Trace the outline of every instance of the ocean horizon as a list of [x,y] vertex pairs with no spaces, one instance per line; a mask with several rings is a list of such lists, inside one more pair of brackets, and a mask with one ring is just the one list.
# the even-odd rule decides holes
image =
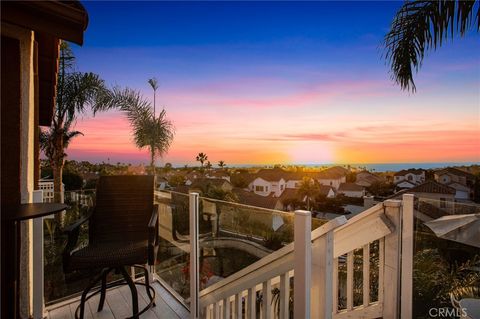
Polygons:
[[[480,162],[426,162],[422,163],[375,163],[365,164],[361,163],[343,164],[334,163],[326,164],[322,163],[310,164],[296,163],[288,164],[277,164],[284,166],[292,166],[317,167],[326,167],[339,166],[346,167],[349,165],[353,168],[365,168],[370,171],[382,172],[395,171],[399,171],[405,169],[410,169],[414,168],[421,169],[434,169],[455,166],[461,166],[480,165]],[[227,164],[227,168],[240,168],[269,167],[273,167],[273,164],[268,165],[256,164]],[[180,168],[185,165],[178,165],[174,164],[173,167]]]

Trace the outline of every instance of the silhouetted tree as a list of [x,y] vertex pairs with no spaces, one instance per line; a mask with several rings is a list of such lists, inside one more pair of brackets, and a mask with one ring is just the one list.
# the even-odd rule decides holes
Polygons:
[[201,167],[203,168],[203,164],[208,160],[208,156],[202,152],[200,153],[196,156],[196,161],[199,161],[201,163]]
[[422,64],[426,51],[439,47],[447,40],[457,35],[463,37],[469,29],[480,30],[480,8],[478,0],[465,1],[461,0],[417,0],[413,1],[406,1],[396,14],[392,23],[390,31],[385,36],[384,43],[386,50],[386,58],[389,62],[393,80],[404,90],[417,91],[413,78],[413,70],[418,71]]

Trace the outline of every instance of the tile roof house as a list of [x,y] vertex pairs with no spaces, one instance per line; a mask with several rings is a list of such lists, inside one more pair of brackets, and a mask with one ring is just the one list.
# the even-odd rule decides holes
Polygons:
[[205,177],[203,173],[196,171],[192,171],[185,175],[185,185],[191,185],[196,179],[203,178]]
[[345,183],[346,181],[346,173],[345,173],[336,167],[332,168],[330,168],[319,172],[317,173],[313,173],[311,177],[315,179],[317,181],[322,185],[331,186],[338,191],[338,187],[339,188],[341,183]]
[[425,170],[419,169],[408,169],[406,170],[402,170],[394,174],[394,182],[396,185],[397,189],[402,189],[411,188],[416,185],[423,183],[425,180]]
[[219,178],[224,179],[230,182],[230,176],[226,170],[220,169],[218,170],[212,170],[205,173],[205,177],[208,178]]
[[246,205],[259,207],[268,209],[283,210],[284,206],[281,202],[280,198],[272,195],[266,196],[257,195],[253,192],[246,191],[238,188],[234,188],[233,191],[237,196],[240,203]]
[[286,188],[286,183],[285,176],[289,173],[284,170],[280,168],[275,168],[273,169],[261,169],[253,176],[255,177],[249,184],[248,189],[254,192],[255,194],[263,196],[270,196],[271,193],[278,198]]
[[327,198],[333,198],[336,196],[336,192],[334,188],[330,186],[324,185],[320,185],[319,188],[319,194],[326,197]]
[[360,186],[367,187],[371,186],[372,184],[376,182],[381,182],[385,180],[381,177],[377,175],[367,171],[362,171],[358,173],[357,172],[355,183]]
[[442,184],[447,185],[455,189],[456,192],[455,197],[457,199],[471,199],[473,196],[473,188],[475,181],[475,176],[469,173],[462,170],[456,168],[448,167],[434,172],[434,177],[436,181]]
[[341,183],[337,191],[339,193],[337,194],[342,194],[347,197],[351,197],[360,198],[364,196],[365,194],[365,188],[362,186],[358,185],[355,183]]
[[424,207],[428,206],[426,210],[431,211],[438,215],[438,214],[433,211],[443,210],[445,214],[450,211],[454,211],[455,203],[455,196],[456,190],[448,186],[437,182],[432,180],[427,181],[410,189],[406,189],[396,193],[389,198],[394,199],[401,199],[403,194],[414,194],[419,201]]

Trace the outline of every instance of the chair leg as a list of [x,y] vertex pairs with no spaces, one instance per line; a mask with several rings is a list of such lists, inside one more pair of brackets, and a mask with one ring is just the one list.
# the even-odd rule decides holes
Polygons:
[[[75,312],[75,317],[81,319],[85,318],[84,317],[85,308],[85,304],[87,297],[88,292],[97,284],[97,282],[101,280],[103,276],[103,272],[102,271],[101,275],[96,278],[92,281],[90,283],[84,290],[82,293],[80,304]],[[80,314],[79,317],[76,316],[78,309],[80,310]]]
[[99,312],[103,310],[103,308],[106,296],[107,276],[111,269],[107,269],[103,271],[102,275],[101,290],[101,294],[97,311]]
[[132,298],[132,302],[133,314],[131,318],[137,319],[139,318],[138,309],[138,295],[137,290],[135,284],[128,273],[127,272],[124,267],[120,267],[122,268],[120,270],[125,280],[129,286],[131,291]]
[[146,266],[144,271],[145,281],[146,292],[150,300],[151,303],[152,301],[152,306],[154,307],[156,306],[155,301],[155,296],[152,296],[150,289],[151,289],[150,282],[150,272],[148,268],[150,266]]

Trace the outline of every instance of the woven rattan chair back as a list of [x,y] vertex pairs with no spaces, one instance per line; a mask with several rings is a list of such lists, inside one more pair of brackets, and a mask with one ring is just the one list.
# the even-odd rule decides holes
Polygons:
[[123,241],[127,242],[131,241],[148,240],[148,224],[151,216],[154,203],[154,176],[143,176],[125,175],[123,176],[103,176],[98,180],[95,208],[89,224],[89,237],[92,244],[109,241]]

